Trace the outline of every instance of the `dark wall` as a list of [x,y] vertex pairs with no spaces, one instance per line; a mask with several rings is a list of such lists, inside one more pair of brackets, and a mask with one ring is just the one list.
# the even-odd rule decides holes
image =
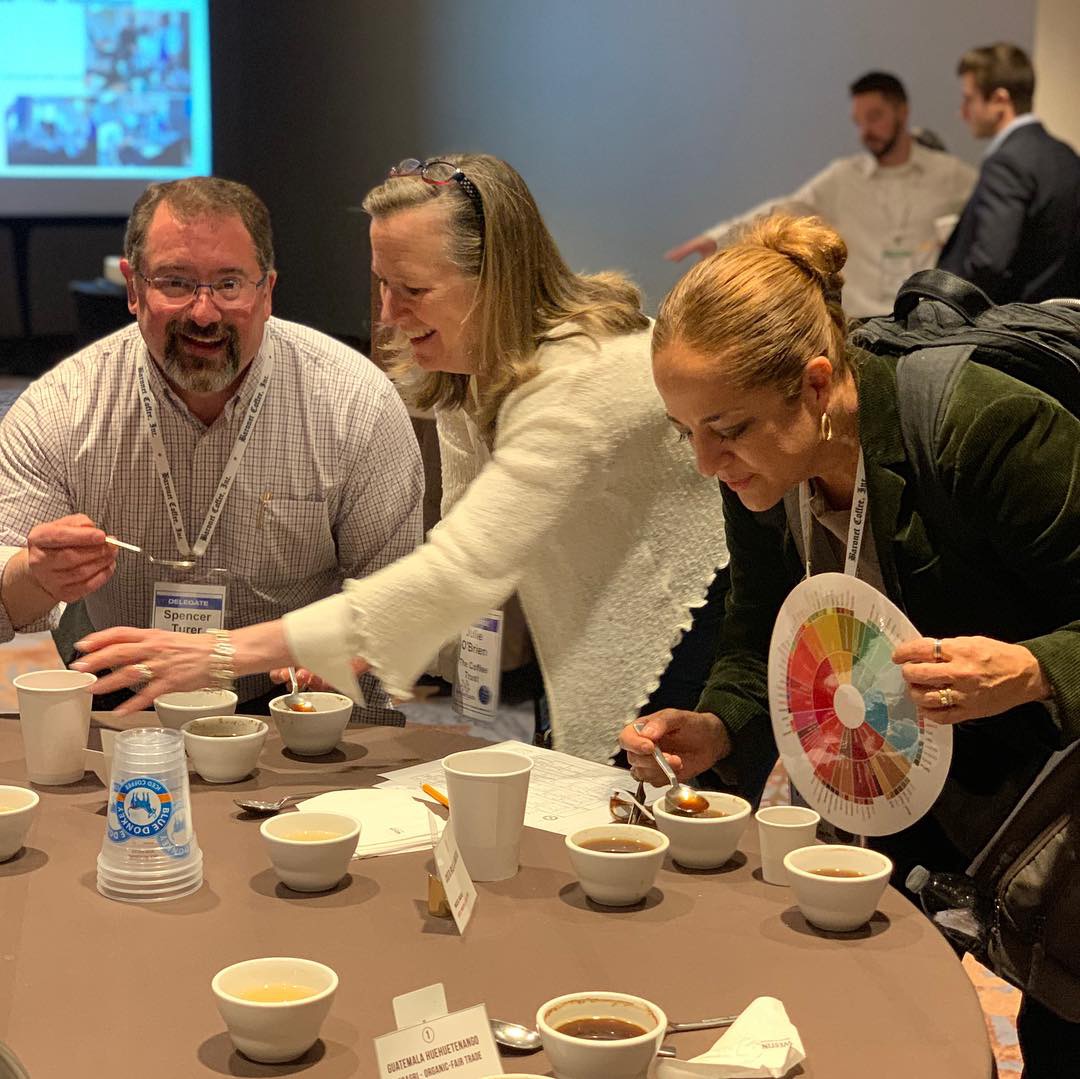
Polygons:
[[256,20],[247,4],[214,0],[211,13],[216,173],[249,184],[268,203],[274,224],[279,279],[275,294],[275,313],[335,334],[366,335],[369,301],[367,218],[356,210],[365,191],[380,180],[391,163],[415,153],[420,86],[416,27],[423,24],[423,0],[387,4],[373,0],[322,0],[317,4],[298,4],[293,0],[260,0]]

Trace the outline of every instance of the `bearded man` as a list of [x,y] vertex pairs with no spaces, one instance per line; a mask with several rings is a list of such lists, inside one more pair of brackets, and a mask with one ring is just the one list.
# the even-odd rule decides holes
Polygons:
[[[128,219],[122,266],[134,323],[65,360],[25,390],[0,425],[0,584],[0,642],[19,632],[56,627],[65,604],[66,640],[77,641],[91,628],[132,625],[198,632],[262,622],[339,591],[345,578],[367,575],[413,550],[421,538],[422,466],[407,412],[389,380],[363,356],[313,329],[270,317],[276,274],[269,212],[249,187],[219,178],[203,177],[150,185]],[[238,682],[241,710],[261,710],[272,692],[265,676]],[[365,721],[397,721],[381,691],[370,682]],[[116,537],[142,552],[117,549]]]
[[767,201],[737,217],[728,219],[666,253],[665,258],[676,262],[694,253],[707,256],[728,241],[729,236],[755,218],[781,209],[823,217],[841,234],[849,250],[844,272],[843,308],[848,315],[856,318],[890,313],[898,288],[913,272],[934,266],[942,244],[970,195],[976,179],[975,170],[954,156],[917,144],[908,129],[909,107],[905,88],[895,75],[871,71],[850,85],[852,119],[866,152],[835,160],[792,194]]

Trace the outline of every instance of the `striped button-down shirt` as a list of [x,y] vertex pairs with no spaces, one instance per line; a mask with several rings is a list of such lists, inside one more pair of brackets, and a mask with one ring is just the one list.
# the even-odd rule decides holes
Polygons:
[[[136,360],[144,358],[157,404],[161,430],[189,541],[198,535],[268,357],[273,355],[273,371],[265,404],[198,572],[222,566],[229,573],[225,626],[236,627],[271,619],[338,591],[345,577],[362,577],[410,552],[421,539],[422,469],[417,444],[405,408],[390,381],[362,355],[309,328],[271,318],[266,324],[262,345],[238,391],[212,425],[203,425],[173,392],[149,357],[137,324],[126,328],[77,353],[28,387],[0,425],[0,545],[0,570],[35,524],[83,512],[103,529],[157,557],[179,558],[140,406],[135,375]],[[114,578],[84,602],[94,627],[149,625],[155,581],[185,579],[157,569],[138,555],[122,552]],[[39,624],[14,628],[0,606],[0,641],[15,631],[54,626],[58,608]],[[240,680],[241,701],[263,692],[270,685],[264,677]],[[377,692],[368,720],[381,717],[386,700]]]

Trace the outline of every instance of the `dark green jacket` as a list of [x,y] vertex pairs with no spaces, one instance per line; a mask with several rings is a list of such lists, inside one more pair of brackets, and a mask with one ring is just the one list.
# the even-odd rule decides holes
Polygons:
[[[1080,421],[1045,395],[998,372],[969,363],[958,380],[943,421],[935,456],[950,508],[946,514],[918,489],[901,439],[894,360],[859,355],[860,436],[866,460],[870,521],[887,593],[922,634],[929,637],[976,635],[1025,644],[1040,662],[1055,692],[1053,709],[1034,703],[995,717],[956,725],[950,777],[932,812],[961,853],[973,855],[997,827],[1054,750],[1080,737]],[[739,785],[754,796],[776,757],[768,709],[766,661],[772,628],[781,603],[805,573],[781,503],[765,513],[752,513],[725,490],[725,515],[732,583],[720,650],[698,708],[720,715],[732,736]]]

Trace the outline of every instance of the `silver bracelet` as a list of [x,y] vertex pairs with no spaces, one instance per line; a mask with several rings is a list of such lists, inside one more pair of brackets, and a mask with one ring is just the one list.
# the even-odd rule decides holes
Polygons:
[[211,688],[225,690],[231,689],[235,675],[234,664],[235,649],[232,644],[229,631],[218,629],[206,630],[216,641],[210,657],[211,671],[210,670]]

